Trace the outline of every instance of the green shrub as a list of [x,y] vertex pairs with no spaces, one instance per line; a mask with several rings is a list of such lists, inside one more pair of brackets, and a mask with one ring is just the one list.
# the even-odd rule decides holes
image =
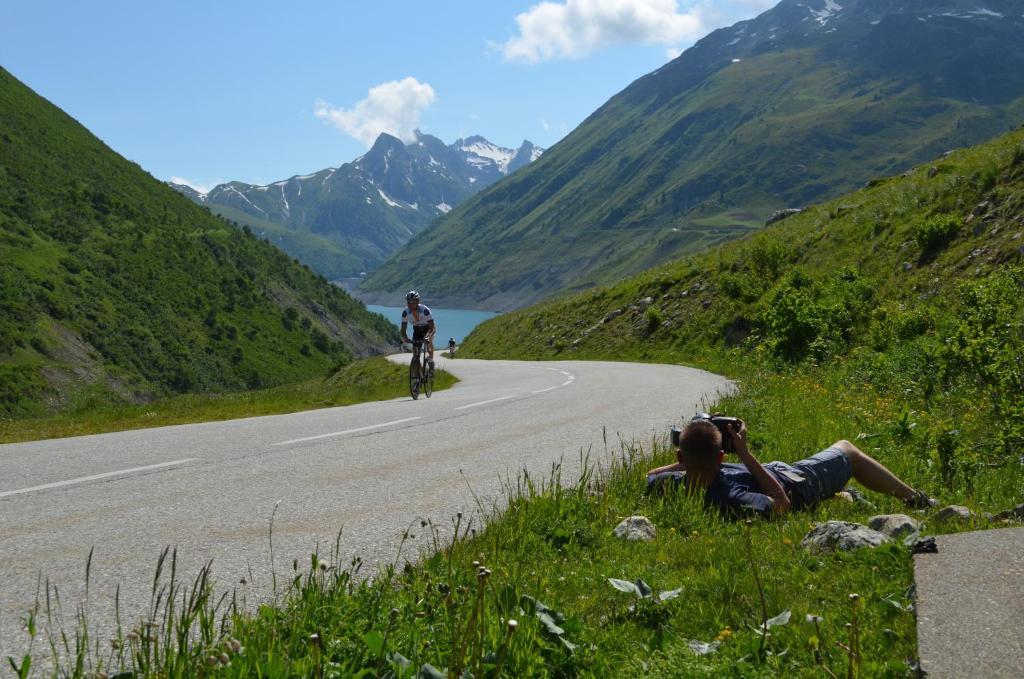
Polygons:
[[644,315],[646,322],[646,329],[647,333],[652,333],[660,327],[664,319],[660,310],[656,307],[652,305],[647,308]]
[[961,222],[956,214],[939,214],[929,217],[914,227],[912,231],[915,240],[924,252],[929,252],[942,248],[955,238],[961,227]]

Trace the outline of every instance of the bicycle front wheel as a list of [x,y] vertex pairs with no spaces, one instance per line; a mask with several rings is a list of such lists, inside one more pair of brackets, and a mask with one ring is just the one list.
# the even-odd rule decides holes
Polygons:
[[420,384],[420,368],[418,358],[414,357],[411,362],[409,368],[409,384],[411,397],[415,400],[418,399]]
[[423,391],[427,398],[430,398],[432,394],[434,379],[434,370],[428,366],[424,368],[424,377],[422,383]]

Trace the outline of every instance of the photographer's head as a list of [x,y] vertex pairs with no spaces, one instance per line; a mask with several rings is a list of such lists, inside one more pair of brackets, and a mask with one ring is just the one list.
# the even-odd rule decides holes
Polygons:
[[722,435],[718,428],[709,420],[695,420],[687,424],[680,436],[678,460],[685,468],[688,475],[695,477],[713,476],[717,471],[724,457],[722,441]]

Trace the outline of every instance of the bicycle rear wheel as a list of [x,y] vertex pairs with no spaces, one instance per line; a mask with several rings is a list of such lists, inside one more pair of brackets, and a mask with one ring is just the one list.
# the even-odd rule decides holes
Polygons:
[[409,370],[409,383],[411,396],[414,400],[418,399],[420,384],[420,368],[418,358],[414,356],[410,363]]

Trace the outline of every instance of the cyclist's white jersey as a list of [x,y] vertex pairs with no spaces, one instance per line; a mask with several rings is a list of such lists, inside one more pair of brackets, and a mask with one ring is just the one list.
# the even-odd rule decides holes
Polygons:
[[409,323],[416,327],[426,327],[433,319],[430,309],[426,305],[418,304],[415,314],[409,310],[408,305],[402,312],[402,323]]

